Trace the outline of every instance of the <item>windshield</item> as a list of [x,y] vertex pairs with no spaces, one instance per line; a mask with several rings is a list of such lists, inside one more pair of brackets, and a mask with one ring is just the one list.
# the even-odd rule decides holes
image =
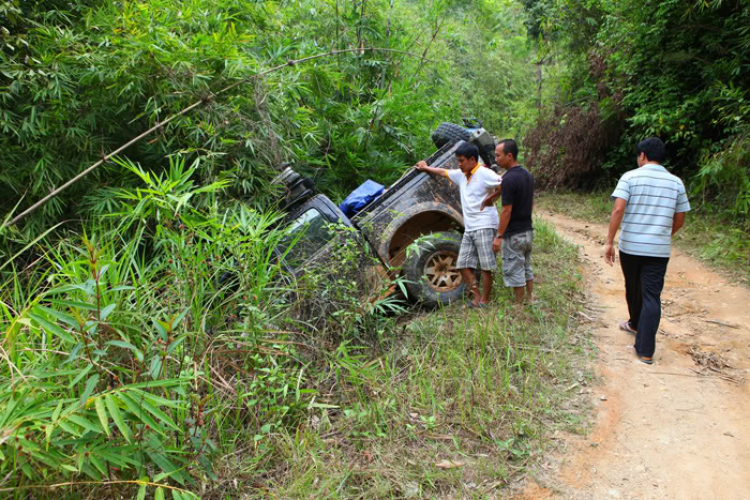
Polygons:
[[332,234],[329,228],[331,223],[316,209],[312,208],[302,214],[289,225],[287,235],[283,238],[278,246],[278,251],[283,255],[295,239],[299,238],[295,245],[284,258],[287,264],[292,268],[297,268],[327,243],[332,238]]

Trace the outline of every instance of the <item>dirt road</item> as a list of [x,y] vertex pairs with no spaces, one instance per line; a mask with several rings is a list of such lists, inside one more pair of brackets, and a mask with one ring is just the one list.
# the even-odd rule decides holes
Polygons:
[[585,262],[592,311],[587,312],[599,350],[596,370],[602,380],[602,385],[594,387],[591,394],[596,413],[595,424],[587,437],[571,438],[567,452],[560,457],[557,470],[549,474],[542,473],[527,486],[520,498],[603,499],[750,499],[750,384],[742,381],[750,378],[750,291],[730,283],[695,260],[673,249],[662,296],[663,314],[653,365],[649,366],[637,361],[632,351],[633,338],[617,329],[617,322],[627,318],[623,281],[618,261],[614,267],[607,266],[601,255],[607,228],[548,213],[543,216],[555,225],[559,233],[579,246]]

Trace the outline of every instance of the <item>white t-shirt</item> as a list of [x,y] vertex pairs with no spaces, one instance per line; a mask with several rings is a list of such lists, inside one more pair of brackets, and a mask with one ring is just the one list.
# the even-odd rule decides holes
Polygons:
[[468,182],[465,174],[459,169],[448,170],[448,178],[459,186],[465,230],[470,231],[487,228],[497,229],[499,224],[498,212],[494,205],[480,211],[481,202],[501,184],[502,180],[500,176],[488,168],[480,165]]

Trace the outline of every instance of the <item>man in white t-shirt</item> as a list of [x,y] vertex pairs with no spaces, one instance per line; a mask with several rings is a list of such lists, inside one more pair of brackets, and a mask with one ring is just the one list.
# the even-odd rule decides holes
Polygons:
[[[482,211],[482,201],[501,184],[501,177],[491,170],[479,164],[477,147],[469,143],[464,143],[457,148],[455,153],[460,169],[446,169],[429,167],[425,161],[420,161],[414,168],[428,173],[445,177],[459,187],[465,228],[458,259],[457,268],[461,271],[462,277],[474,297],[468,307],[484,307],[488,304],[493,281],[492,273],[497,267],[495,254],[492,245],[499,222],[497,209],[493,206]],[[481,269],[482,281],[482,290],[481,295],[473,273],[476,268]]]

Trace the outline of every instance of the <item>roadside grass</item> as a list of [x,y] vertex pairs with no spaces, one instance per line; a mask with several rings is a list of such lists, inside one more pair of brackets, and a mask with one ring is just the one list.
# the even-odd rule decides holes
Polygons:
[[[193,189],[178,164],[168,178],[149,178],[148,197],[121,193],[123,215],[117,221],[92,223],[88,232],[38,246],[40,258],[0,276],[0,436],[0,487],[1,498],[298,498],[483,497],[500,495],[553,450],[555,432],[582,432],[587,426],[588,404],[575,388],[592,378],[587,368],[591,344],[575,318],[584,301],[577,251],[538,220],[534,257],[539,304],[515,310],[498,274],[492,307],[480,311],[464,309],[460,304],[434,311],[408,310],[389,296],[363,308],[356,287],[345,272],[323,271],[334,280],[287,283],[271,256],[285,234],[274,225],[275,217],[239,206],[220,211],[175,208]],[[312,294],[326,312],[300,311],[298,298]],[[356,248],[343,252],[342,260],[357,267]]]
[[285,431],[274,434],[264,461],[251,456],[241,467],[257,479],[261,473],[268,479],[254,482],[253,494],[260,498],[334,498],[485,497],[495,495],[524,474],[553,448],[555,432],[582,432],[587,426],[587,404],[570,386],[591,376],[587,368],[592,350],[588,337],[574,319],[584,299],[576,249],[556,235],[549,225],[536,220],[534,260],[539,304],[518,310],[512,307],[510,291],[504,288],[498,273],[492,306],[482,311],[464,309],[460,304],[391,321],[388,331],[374,346],[360,346],[344,341],[324,357],[324,365],[312,369],[317,375],[318,408],[293,432]]
[[[673,239],[677,247],[688,254],[725,273],[735,280],[750,287],[750,223],[746,221],[744,227],[719,213],[706,209],[699,209],[689,212],[685,225]],[[607,225],[612,208],[609,190],[587,193],[561,192],[543,192],[536,199],[538,208],[562,213],[571,217]]]

